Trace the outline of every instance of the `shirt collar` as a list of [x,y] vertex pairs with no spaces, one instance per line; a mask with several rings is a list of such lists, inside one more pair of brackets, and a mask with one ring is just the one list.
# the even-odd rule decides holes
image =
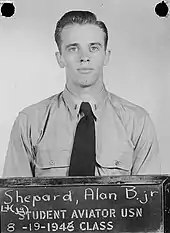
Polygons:
[[79,113],[80,106],[83,101],[88,102],[89,102],[92,108],[92,110],[96,117],[98,118],[99,114],[100,107],[101,107],[107,98],[108,97],[108,93],[106,89],[104,83],[102,89],[95,97],[95,98],[91,96],[87,96],[87,98],[83,100],[84,99],[79,98],[76,94],[72,93],[65,84],[65,88],[62,94],[62,96],[73,117],[77,117]]

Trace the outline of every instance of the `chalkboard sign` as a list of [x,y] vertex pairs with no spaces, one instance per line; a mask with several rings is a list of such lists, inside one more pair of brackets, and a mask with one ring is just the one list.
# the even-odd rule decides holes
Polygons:
[[1,216],[1,233],[17,232],[18,233],[39,232],[43,233],[52,232],[170,232],[169,214],[170,190],[170,180],[168,176],[117,176],[113,177],[59,178],[20,178],[0,179],[0,194]]

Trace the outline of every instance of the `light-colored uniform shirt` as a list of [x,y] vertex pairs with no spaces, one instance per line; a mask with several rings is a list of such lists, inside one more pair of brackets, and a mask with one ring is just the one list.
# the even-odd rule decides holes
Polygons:
[[[66,85],[64,91],[40,102],[23,109],[19,114],[16,119],[12,129],[2,177],[30,177],[34,176],[38,177],[53,176],[68,176],[69,166],[76,128],[77,124],[81,117],[79,111],[82,100],[78,98],[68,90]],[[98,120],[95,123],[96,147],[96,160],[98,165],[95,170],[95,176],[118,175],[127,175],[160,174],[160,162],[158,154],[158,144],[153,125],[148,113],[144,109],[121,98],[106,90],[105,84],[103,88],[98,95],[96,99],[89,99],[93,112]]]

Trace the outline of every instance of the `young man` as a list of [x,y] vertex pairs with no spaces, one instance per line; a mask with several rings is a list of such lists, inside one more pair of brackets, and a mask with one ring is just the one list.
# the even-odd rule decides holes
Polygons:
[[20,112],[13,126],[3,172],[3,177],[59,176],[74,176],[93,175],[97,176],[114,175],[125,175],[156,174],[160,174],[160,164],[158,156],[158,144],[152,122],[148,114],[144,109],[129,102],[107,91],[103,81],[103,67],[106,66],[109,60],[110,52],[107,48],[108,36],[107,28],[103,22],[97,21],[96,17],[92,12],[86,11],[69,11],[57,23],[55,34],[55,39],[59,50],[56,54],[58,63],[61,68],[65,68],[66,74],[66,83],[64,91],[38,103],[28,107]]

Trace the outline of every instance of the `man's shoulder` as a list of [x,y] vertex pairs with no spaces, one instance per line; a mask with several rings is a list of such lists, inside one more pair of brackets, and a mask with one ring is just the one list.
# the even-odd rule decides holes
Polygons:
[[142,107],[127,100],[126,99],[116,95],[110,92],[109,92],[111,103],[114,108],[119,115],[123,117],[123,116],[130,117],[140,118],[144,118],[149,115],[147,111]]
[[19,112],[22,114],[24,114],[30,117],[33,117],[38,114],[39,115],[43,115],[45,113],[51,108],[55,105],[57,105],[59,101],[59,96],[60,96],[62,92],[61,92],[59,93],[58,93],[49,97],[38,102],[34,104],[30,105],[26,107]]

